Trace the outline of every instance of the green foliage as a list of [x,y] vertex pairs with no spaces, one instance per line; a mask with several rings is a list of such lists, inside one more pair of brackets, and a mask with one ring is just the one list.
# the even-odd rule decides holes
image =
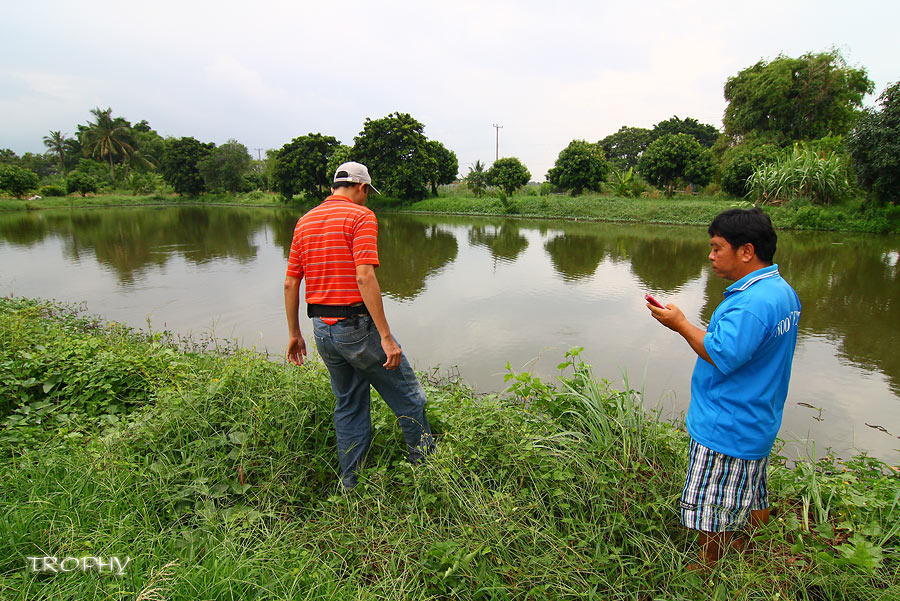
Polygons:
[[405,200],[414,200],[426,197],[429,177],[436,169],[435,160],[429,155],[424,132],[424,125],[406,113],[395,112],[383,118],[374,120],[367,118],[360,134],[354,138],[354,145],[351,151],[351,160],[357,161],[366,165],[375,185],[383,194]]
[[65,157],[65,146],[67,139],[66,135],[57,130],[58,131],[50,131],[48,136],[44,136],[43,141],[44,145],[49,149],[49,152],[57,156],[60,167],[59,173],[66,174]]
[[126,187],[135,195],[143,194],[144,195],[160,192],[170,191],[163,177],[158,173],[149,171],[143,172],[133,172],[126,178],[125,183]]
[[98,183],[95,177],[81,170],[75,170],[70,173],[66,181],[66,188],[67,194],[78,193],[83,197],[90,193],[96,193],[98,190]]
[[627,171],[613,170],[610,179],[610,186],[614,194],[621,197],[632,197],[637,196],[637,181],[633,172],[633,168],[629,167]]
[[792,153],[777,161],[759,166],[747,180],[747,186],[754,198],[760,203],[775,203],[793,200],[807,200],[816,204],[831,204],[848,198],[851,194],[852,188],[848,178],[848,167],[846,158],[833,152],[820,154],[796,145]]
[[703,146],[692,136],[685,134],[667,134],[651,143],[642,154],[639,164],[639,171],[651,184],[665,189],[667,196],[672,196],[679,179],[704,187],[712,178],[713,168],[711,151]]
[[600,144],[593,144],[583,140],[573,140],[566,148],[561,151],[553,167],[547,172],[547,180],[553,185],[559,188],[571,191],[573,195],[580,195],[583,190],[600,191],[602,182],[607,178],[610,168],[605,159],[603,150]]
[[437,195],[437,186],[452,183],[457,180],[459,167],[458,160],[456,154],[437,141],[429,139],[426,143],[426,150],[429,156],[433,161],[434,167],[429,176],[429,180],[433,195]]
[[103,109],[97,107],[89,112],[95,117],[94,122],[90,122],[87,127],[81,130],[80,137],[85,156],[91,156],[96,159],[108,161],[112,183],[116,185],[116,176],[114,166],[114,161],[127,162],[131,160],[135,152],[135,143],[133,133],[130,127],[130,123],[121,117],[113,118],[111,114],[111,108]]
[[[596,380],[576,348],[567,353],[555,382],[510,370],[506,394],[478,396],[454,380],[423,377],[438,451],[423,466],[410,468],[393,414],[379,400],[373,403],[374,444],[358,488],[350,495],[337,494],[332,415],[334,401],[325,367],[313,359],[299,370],[248,352],[181,350],[159,335],[142,335],[45,303],[5,298],[0,304],[0,399],[13,399],[13,411],[2,410],[0,486],[0,590],[27,591],[28,598],[85,599],[97,597],[98,581],[105,597],[137,599],[310,598],[349,599],[735,599],[893,599],[899,595],[900,492],[886,465],[863,455],[843,462],[771,462],[768,490],[778,517],[755,535],[752,555],[728,554],[708,579],[683,569],[695,556],[694,536],[678,525],[677,507],[686,467],[687,435],[644,408],[639,394]],[[94,554],[133,556],[125,578],[95,578],[90,574],[33,574],[24,569],[28,556]]]
[[748,193],[747,180],[760,165],[775,161],[782,155],[782,151],[777,145],[764,143],[756,144],[750,141],[746,141],[726,151],[723,157],[723,164],[720,179],[720,183],[724,191],[734,196],[743,197]]
[[67,189],[63,186],[56,184],[46,184],[48,185],[41,186],[38,191],[38,194],[43,197],[61,197],[67,195]]
[[27,193],[37,188],[40,182],[38,175],[32,171],[14,164],[2,164],[0,167],[0,190],[3,190],[18,198],[22,198]]
[[215,192],[228,192],[235,193],[241,191],[243,186],[243,175],[249,171],[251,163],[251,158],[246,147],[233,139],[229,139],[226,143],[213,149],[209,154],[198,161],[197,168],[204,181],[206,189]]
[[887,86],[879,98],[879,109],[869,109],[859,120],[856,126],[847,139],[847,145],[858,180],[863,186],[871,190],[873,198],[877,204],[889,203],[900,204],[900,82]]
[[821,53],[808,53],[796,59],[781,55],[770,62],[762,60],[727,80],[724,90],[725,97],[728,102],[723,120],[726,133],[735,138],[752,132],[772,133],[781,146],[786,146],[795,141],[816,139],[831,134],[843,135],[849,132],[858,117],[864,96],[873,91],[873,84],[864,69],[850,67],[837,49]]
[[184,137],[177,139],[167,139],[165,148],[162,166],[162,174],[168,184],[180,195],[196,196],[205,191],[205,183],[199,169],[200,162],[210,155],[215,147],[213,143],[202,143],[192,137]]
[[508,199],[515,191],[524,186],[530,181],[531,175],[527,168],[521,162],[517,157],[509,157],[497,159],[486,173],[487,184],[501,189]]
[[[329,170],[330,162],[341,146],[336,138],[318,133],[293,138],[292,141],[270,155],[271,169],[271,185],[282,197],[285,201],[290,201],[296,193],[301,192],[313,199],[323,199],[328,192],[333,182],[334,170]],[[334,166],[336,170],[339,163]]]
[[699,123],[696,119],[688,117],[683,120],[676,116],[671,118],[657,123],[650,132],[648,144],[665,135],[683,133],[693,137],[705,147],[711,148],[717,140],[720,133],[713,125]]
[[477,197],[482,197],[487,186],[487,173],[482,162],[477,159],[474,165],[470,166],[469,171],[465,179],[468,189]]
[[651,130],[644,128],[622,126],[617,132],[606,137],[599,142],[604,151],[609,162],[616,168],[622,170],[630,168],[636,168],[642,152],[651,143]]

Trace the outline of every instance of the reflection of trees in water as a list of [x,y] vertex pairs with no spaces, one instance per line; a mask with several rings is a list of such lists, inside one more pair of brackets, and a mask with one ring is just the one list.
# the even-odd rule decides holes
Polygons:
[[[775,258],[782,274],[798,293],[803,308],[800,323],[801,336],[805,333],[822,335],[836,342],[841,356],[864,368],[879,371],[887,376],[893,393],[900,394],[900,355],[894,350],[900,337],[900,272],[896,258],[900,245],[897,241],[879,236],[816,234],[795,235],[785,231],[779,234],[779,245]],[[707,287],[707,304],[703,309],[703,317],[707,321],[722,298],[722,293],[728,284],[710,272],[710,282]]]
[[172,255],[181,255],[189,262],[201,264],[220,258],[232,258],[245,263],[256,256],[256,248],[251,241],[255,232],[265,224],[268,212],[263,210],[231,209],[196,207],[180,207],[169,209],[101,209],[70,212],[42,212],[33,219],[47,225],[35,225],[28,216],[10,220],[0,219],[0,233],[7,237],[5,230],[29,231],[27,243],[32,244],[51,236],[62,240],[64,255],[77,259],[85,253],[93,254],[100,264],[112,268],[121,283],[131,283],[147,266],[164,266]]
[[567,281],[587,278],[593,275],[601,261],[606,257],[615,262],[628,261],[634,274],[645,288],[658,291],[673,291],[699,276],[706,251],[707,238],[690,228],[666,228],[654,226],[609,224],[603,223],[567,223],[559,227],[563,232],[547,242],[545,247],[556,271]]
[[390,297],[407,300],[412,299],[419,295],[424,288],[426,279],[441,268],[455,260],[458,252],[458,244],[455,236],[436,225],[424,223],[420,220],[397,215],[379,217],[379,234],[378,241],[380,265],[376,272],[382,291]]
[[546,242],[544,247],[550,257],[554,269],[567,281],[572,281],[587,278],[593,275],[604,256],[608,248],[605,241],[598,236],[592,236],[576,234],[563,234],[554,237]]
[[528,240],[520,234],[519,225],[511,220],[505,220],[498,225],[494,224],[485,224],[474,225],[470,228],[468,236],[469,243],[474,246],[482,246],[488,249],[495,261],[506,262],[513,262],[528,246]]

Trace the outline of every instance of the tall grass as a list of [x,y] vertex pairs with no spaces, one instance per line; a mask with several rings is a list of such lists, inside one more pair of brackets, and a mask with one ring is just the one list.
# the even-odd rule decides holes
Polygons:
[[[327,373],[318,361],[298,370],[229,346],[194,346],[162,333],[127,332],[52,304],[20,299],[0,300],[0,396],[13,406],[1,419],[6,452],[0,462],[0,589],[1,599],[631,599],[896,599],[900,593],[897,522],[900,482],[885,465],[866,457],[791,467],[774,460],[770,489],[778,518],[758,536],[759,554],[727,556],[709,579],[684,571],[696,552],[694,537],[679,525],[677,510],[686,450],[685,434],[644,409],[639,394],[597,380],[576,349],[567,354],[558,381],[544,382],[526,373],[509,373],[510,390],[504,395],[478,395],[453,381],[426,380],[430,416],[439,451],[417,469],[404,462],[403,441],[392,414],[377,400],[373,408],[375,441],[358,489],[347,495],[339,493],[331,414],[333,403]],[[133,364],[142,353],[150,358],[140,363],[142,396],[122,392],[135,402],[110,402],[88,419],[86,403],[65,404],[82,389],[64,378],[40,397],[55,365],[50,355],[65,339],[85,350],[72,356],[72,374],[107,354],[107,365]],[[28,571],[28,556],[130,555],[132,561],[123,577],[92,573],[38,574]],[[34,420],[11,420],[25,405],[44,402],[60,407]],[[829,499],[827,515],[802,506],[814,477],[818,498]],[[23,368],[35,382],[21,401],[22,383],[11,375]],[[93,375],[102,389],[104,373]]]
[[797,199],[807,200],[816,204],[833,204],[845,200],[851,196],[852,187],[848,178],[848,167],[846,158],[835,152],[817,151],[796,146],[791,153],[777,162],[760,165],[747,180],[747,186],[752,197],[759,203],[778,203]]

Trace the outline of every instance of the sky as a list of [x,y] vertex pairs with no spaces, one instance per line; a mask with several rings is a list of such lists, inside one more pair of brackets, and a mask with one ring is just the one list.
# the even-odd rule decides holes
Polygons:
[[851,66],[865,68],[876,89],[864,102],[871,107],[887,84],[900,80],[900,4],[894,0],[856,2],[765,0],[738,3],[722,0],[619,2],[550,0],[433,2],[425,0],[315,2],[158,0],[149,3],[48,1],[5,3],[0,28],[0,144],[18,153],[46,151],[42,138],[54,129],[72,136],[78,123],[88,123],[92,107],[106,108],[134,123],[145,120],[163,136],[191,136],[217,145],[236,138],[256,157],[309,133],[323,133],[351,146],[366,121],[398,112],[409,113],[425,126],[424,134],[455,151],[463,176],[477,159],[490,166],[496,155],[499,131],[499,156],[516,156],[530,169],[533,181],[542,181],[563,148],[573,139],[597,141],[626,125],[647,128],[674,115],[721,127],[725,105],[723,90],[726,79],[759,61],[838,48]]

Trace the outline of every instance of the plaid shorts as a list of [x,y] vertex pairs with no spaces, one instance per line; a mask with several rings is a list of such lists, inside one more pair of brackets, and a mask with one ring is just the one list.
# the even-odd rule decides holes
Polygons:
[[766,473],[769,457],[757,460],[744,460],[719,453],[704,446],[691,439],[688,471],[681,501],[681,520],[686,527],[707,532],[718,532],[739,530],[746,524],[751,510],[760,510],[768,507],[767,481]]

